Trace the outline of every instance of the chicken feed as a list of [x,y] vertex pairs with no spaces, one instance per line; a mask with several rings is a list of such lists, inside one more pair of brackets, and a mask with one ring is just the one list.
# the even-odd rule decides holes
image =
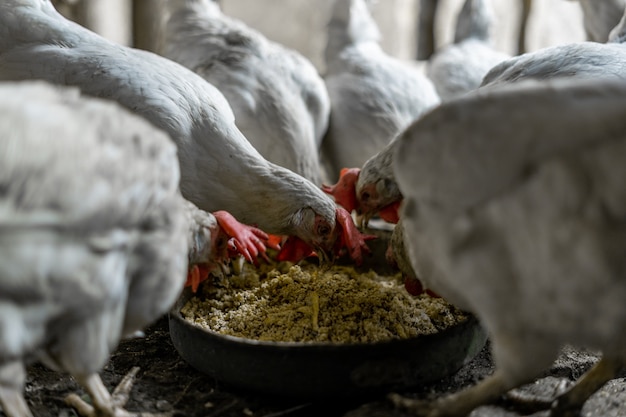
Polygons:
[[379,275],[371,270],[364,273],[357,272],[353,267],[335,265],[324,269],[312,264],[267,266],[257,269],[246,263],[240,274],[207,281],[198,295],[191,298],[181,310],[182,316],[188,321],[201,327],[221,334],[262,341],[287,342],[369,343],[411,338],[420,335],[432,334],[465,321],[469,316],[440,298],[434,298],[426,294],[415,297],[407,293],[400,273],[393,275]]

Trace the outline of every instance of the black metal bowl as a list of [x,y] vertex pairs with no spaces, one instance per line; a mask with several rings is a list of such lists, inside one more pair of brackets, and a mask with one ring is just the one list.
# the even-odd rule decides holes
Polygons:
[[[180,310],[193,294],[187,288],[169,313],[170,336],[176,349],[189,364],[224,384],[241,390],[283,398],[306,399],[362,397],[394,390],[409,389],[434,382],[454,373],[478,354],[485,345],[487,338],[486,333],[473,316],[466,321],[435,334],[400,340],[365,344],[267,342],[224,335],[195,325],[183,319]],[[380,274],[392,274],[398,272],[385,261],[385,254],[391,234],[390,230],[370,229],[365,233],[378,235],[378,239],[367,242],[373,255],[364,260],[361,270],[373,269]]]
[[192,294],[186,290],[168,315],[171,338],[176,349],[183,358],[196,369],[209,375],[225,385],[246,391],[265,395],[303,399],[315,399],[335,397],[358,397],[382,393],[386,391],[412,388],[434,382],[455,372],[478,354],[485,344],[486,334],[475,318],[471,316],[467,321],[438,333],[409,339],[365,344],[266,342],[225,335],[199,327],[185,320],[179,312]]

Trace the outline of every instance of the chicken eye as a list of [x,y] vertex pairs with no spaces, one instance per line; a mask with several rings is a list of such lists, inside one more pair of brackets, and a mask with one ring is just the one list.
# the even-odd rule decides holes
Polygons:
[[214,242],[213,242],[216,253],[222,253],[227,249],[228,245],[229,237],[221,230],[220,230],[215,238]]
[[366,202],[369,200],[370,196],[369,192],[363,192],[361,195],[361,201]]
[[221,237],[217,239],[216,246],[219,252],[220,251],[226,249],[228,242],[228,238],[226,237]]
[[318,235],[323,236],[330,234],[331,230],[331,228],[327,225],[322,225],[318,226]]

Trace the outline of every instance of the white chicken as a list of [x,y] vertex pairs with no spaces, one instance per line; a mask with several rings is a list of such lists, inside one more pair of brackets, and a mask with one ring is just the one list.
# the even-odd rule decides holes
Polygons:
[[489,402],[516,387],[534,381],[553,363],[564,344],[603,351],[603,358],[569,390],[543,405],[558,414],[579,411],[586,399],[616,374],[626,363],[626,205],[626,117],[626,85],[620,80],[570,80],[527,81],[473,93],[445,104],[417,121],[401,137],[394,156],[394,172],[404,197],[401,213],[405,244],[414,269],[424,284],[464,310],[474,312],[490,335],[496,368],[492,375],[465,390],[428,402],[391,395],[396,404],[423,416],[465,416],[476,407]]
[[[342,168],[357,169],[389,143],[400,131],[425,111],[439,104],[440,100],[431,81],[416,67],[385,53],[380,46],[380,32],[364,0],[336,0],[327,29],[328,37],[325,52],[326,70],[324,77],[331,101],[330,125],[322,144],[323,158],[329,163],[329,174],[331,178],[342,177]],[[354,178],[339,178],[340,184],[334,187],[326,186],[325,191],[335,196],[336,201],[350,211],[357,207],[351,207],[350,200],[354,201]],[[341,185],[342,181],[352,183],[347,186]]]
[[324,82],[311,62],[299,53],[267,39],[264,35],[241,22],[223,14],[218,2],[214,0],[168,0],[166,24],[164,30],[162,54],[194,71],[219,89],[227,99],[235,115],[235,124],[257,150],[268,160],[296,172],[319,186],[322,182],[319,152],[323,136],[327,128],[330,109],[330,103]]
[[[429,60],[435,52],[437,48],[437,41],[435,38],[437,16],[440,5],[439,0],[421,0],[415,3],[418,5],[418,14],[417,43],[418,45],[416,57],[419,60]],[[520,0],[519,28],[517,34],[517,54],[521,54],[527,52],[526,43],[526,39],[532,6],[532,0]],[[622,1],[620,0],[610,0],[613,1]]]
[[22,395],[25,379],[25,364],[37,359],[53,369],[70,373],[92,398],[93,408],[72,396],[67,400],[82,413],[101,416],[121,416],[124,401],[106,391],[98,373],[121,338],[140,330],[167,312],[182,290],[188,265],[211,265],[227,255],[226,239],[215,217],[199,210],[181,196],[179,189],[179,169],[175,145],[165,133],[115,103],[79,95],[79,89],[54,86],[41,82],[0,83],[0,283],[0,407],[8,417],[32,416]]
[[[181,172],[182,195],[204,211],[226,210],[242,223],[254,225],[269,233],[294,237],[293,242],[303,242],[323,257],[345,246],[357,264],[369,248],[344,209],[337,207],[331,198],[310,181],[299,175],[264,159],[236,127],[232,111],[223,95],[214,86],[183,66],[156,54],[115,44],[61,16],[47,0],[7,0],[0,3],[0,80],[44,79],[53,83],[78,86],[85,94],[114,100],[150,121],[170,135],[177,145]],[[253,249],[258,242],[257,236],[248,234],[247,238],[239,236],[238,241]]]
[[604,43],[609,40],[610,32],[618,23],[626,6],[626,0],[574,0],[579,2],[583,13],[583,23],[588,40],[596,42]]
[[507,53],[498,51],[492,46],[491,31],[494,19],[494,14],[489,0],[465,0],[457,18],[454,42],[435,52],[428,62],[426,68],[426,74],[433,82],[442,102],[466,93],[479,87],[484,76],[493,66],[510,57]]
[[560,77],[626,79],[626,12],[626,7],[622,12],[622,19],[612,31],[608,43],[600,43],[588,41],[552,46],[511,58],[502,62],[491,69],[484,77],[481,86],[493,85],[518,81],[526,78],[541,79]]

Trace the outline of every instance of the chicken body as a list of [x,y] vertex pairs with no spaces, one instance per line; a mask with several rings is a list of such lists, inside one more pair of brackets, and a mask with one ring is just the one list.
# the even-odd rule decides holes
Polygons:
[[330,103],[324,82],[311,62],[299,53],[269,40],[259,32],[249,27],[242,22],[224,15],[217,0],[168,0],[168,17],[165,29],[163,55],[189,68],[217,87],[226,97],[234,113],[237,127],[259,152],[268,160],[296,172],[319,186],[321,182],[321,170],[319,156],[319,148],[328,125]]
[[443,105],[411,126],[401,137],[394,157],[394,171],[404,198],[401,217],[404,228],[404,240],[412,265],[423,283],[462,309],[475,313],[490,335],[496,366],[494,374],[474,386],[428,404],[394,397],[395,401],[423,416],[465,416],[474,408],[540,376],[551,365],[563,345],[569,344],[603,351],[604,358],[553,404],[558,411],[579,409],[587,398],[626,364],[626,306],[623,301],[626,294],[626,189],[624,185],[626,149],[626,86],[622,81],[592,80],[555,80],[542,82],[528,81],[465,96]]
[[370,13],[364,0],[336,0],[327,29],[328,37],[325,53],[326,70],[324,77],[331,101],[330,124],[322,145],[323,157],[328,161],[330,178],[338,178],[342,168],[362,167],[364,163],[391,141],[393,137],[425,111],[439,104],[440,100],[431,81],[415,67],[385,53],[379,43],[380,35],[379,30]]
[[545,48],[508,59],[493,67],[485,76],[480,87],[513,82],[528,78],[541,79],[560,77],[592,78],[609,78],[622,80],[626,78],[626,21],[626,9],[622,9],[623,17],[618,24],[611,32],[610,40],[606,43],[589,42],[579,42],[554,46]]
[[42,82],[0,83],[0,203],[0,404],[7,417],[23,417],[31,415],[22,396],[26,362],[39,360],[52,369],[70,373],[89,393],[98,412],[108,416],[119,412],[97,374],[120,339],[142,329],[168,311],[182,290],[188,262],[212,262],[220,227],[210,213],[199,214],[181,195],[178,187],[180,177],[175,145],[167,135],[115,103],[80,96],[78,89],[54,87]]
[[444,101],[463,94],[479,87],[485,74],[494,66],[504,60],[510,58],[508,54],[495,50],[491,43],[491,29],[494,17],[489,0],[466,0],[457,18],[454,43],[436,51],[427,64],[427,74],[434,84],[440,97]]
[[177,144],[181,173],[180,187],[184,197],[204,211],[226,210],[243,223],[254,225],[271,234],[296,236],[318,250],[329,252],[349,224],[339,228],[335,203],[313,183],[299,175],[264,159],[236,127],[232,110],[223,95],[216,88],[196,74],[179,64],[150,52],[125,47],[111,42],[62,17],[47,0],[8,0],[0,3],[0,80],[43,79],[54,83],[77,86],[86,94],[114,100],[166,131]]

